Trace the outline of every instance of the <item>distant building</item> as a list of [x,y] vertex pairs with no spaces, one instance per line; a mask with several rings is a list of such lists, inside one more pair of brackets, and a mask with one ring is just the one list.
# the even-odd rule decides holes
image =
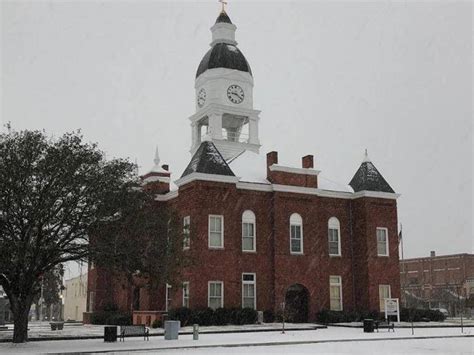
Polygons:
[[400,260],[400,267],[402,298],[402,305],[429,308],[446,308],[452,316],[457,315],[462,304],[468,304],[468,300],[474,297],[474,254],[460,254],[436,256],[434,250],[429,257],[424,257]]
[[87,274],[84,274],[71,279],[65,281],[64,300],[64,319],[68,320],[83,321],[83,314],[86,310],[87,294]]

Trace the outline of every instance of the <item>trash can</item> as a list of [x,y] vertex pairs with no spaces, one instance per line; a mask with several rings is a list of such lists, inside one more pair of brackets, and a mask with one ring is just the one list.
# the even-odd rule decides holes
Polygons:
[[165,340],[174,340],[178,339],[178,337],[180,326],[180,321],[176,321],[172,320],[174,321],[165,321],[164,325],[165,331]]
[[104,329],[104,342],[116,342],[117,340],[117,326],[105,326]]
[[374,320],[372,319],[365,319],[364,318],[363,323],[364,332],[369,333],[373,333],[374,331]]
[[257,314],[257,323],[259,324],[263,324],[264,320],[263,311],[258,311]]

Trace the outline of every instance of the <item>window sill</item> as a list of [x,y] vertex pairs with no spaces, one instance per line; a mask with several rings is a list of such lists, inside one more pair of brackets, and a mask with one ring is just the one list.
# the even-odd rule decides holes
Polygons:
[[258,252],[255,250],[242,250],[242,253],[246,253],[255,254]]
[[211,250],[223,250],[224,249],[223,245],[222,247],[213,247],[209,246],[208,249]]
[[304,255],[304,253],[302,252],[290,252],[290,255],[296,255],[296,256],[300,255]]
[[377,257],[390,257],[390,255],[379,255],[378,253]]
[[340,254],[329,254],[329,257],[333,257],[340,258],[343,256]]

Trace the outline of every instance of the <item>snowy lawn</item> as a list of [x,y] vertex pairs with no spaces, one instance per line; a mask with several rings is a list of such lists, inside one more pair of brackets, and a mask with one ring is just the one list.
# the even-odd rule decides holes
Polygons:
[[[85,352],[105,351],[118,352],[140,350],[145,351],[169,349],[179,349],[169,353],[178,354],[184,353],[193,354],[196,350],[196,354],[219,354],[228,352],[233,354],[248,353],[256,349],[257,353],[274,353],[273,348],[282,353],[286,353],[290,349],[313,352],[321,347],[329,352],[340,347],[342,352],[352,349],[351,343],[355,349],[365,349],[369,351],[379,351],[382,346],[396,351],[405,347],[422,350],[436,349],[438,345],[449,344],[446,348],[450,353],[471,351],[474,338],[469,336],[474,333],[474,329],[466,329],[464,338],[438,339],[432,344],[439,344],[431,346],[433,339],[423,339],[418,341],[408,340],[401,340],[405,338],[412,339],[427,337],[456,336],[462,335],[459,328],[416,329],[413,337],[410,329],[398,329],[393,333],[384,330],[378,333],[365,333],[359,328],[330,327],[326,329],[303,331],[289,331],[284,334],[277,332],[213,334],[201,334],[199,341],[192,341],[192,335],[182,335],[178,340],[166,341],[161,337],[151,337],[149,341],[144,341],[140,338],[128,338],[125,342],[105,343],[100,339],[82,340],[70,340],[42,341],[16,345],[9,343],[0,343],[0,354],[15,354]],[[207,348],[186,350],[186,348],[197,346],[212,346],[216,348]],[[237,348],[233,347],[222,349],[217,347],[226,345],[234,346],[239,345],[247,346]],[[400,340],[374,341],[378,339],[396,339],[401,338]],[[344,343],[333,343],[340,340],[351,341]],[[310,344],[310,342],[321,342],[316,344]],[[405,353],[401,349],[398,353]],[[268,346],[255,346],[264,344]]]
[[[228,355],[239,354],[247,354],[258,355],[262,354],[277,355],[300,354],[366,354],[364,355],[373,354],[473,354],[473,338],[452,338],[450,339],[422,339],[399,341],[358,342],[330,343],[303,344],[297,345],[261,346],[248,347],[226,348],[222,347],[216,348],[194,349],[162,350],[158,354],[169,355],[213,355],[224,354]],[[133,354],[149,354],[154,351],[144,352],[138,351]]]

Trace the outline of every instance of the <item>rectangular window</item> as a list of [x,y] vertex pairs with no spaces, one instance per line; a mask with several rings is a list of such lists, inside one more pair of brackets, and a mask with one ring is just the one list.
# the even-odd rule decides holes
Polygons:
[[219,281],[210,281],[208,284],[208,306],[214,310],[218,308],[223,307],[223,286],[224,288],[223,282]]
[[243,223],[242,224],[242,250],[245,251],[255,251],[255,223],[245,222]]
[[187,216],[183,218],[183,249],[185,250],[190,248],[190,216]]
[[209,248],[222,248],[224,247],[223,238],[223,216],[209,215]]
[[183,282],[183,288],[182,286],[183,296],[183,304],[182,302],[183,307],[185,307],[189,308],[189,282]]
[[334,311],[341,311],[343,310],[342,301],[342,284],[341,277],[339,276],[330,276],[330,309]]
[[378,256],[388,256],[389,254],[388,241],[388,232],[387,228],[378,228],[376,229],[377,241],[377,252]]
[[383,312],[385,311],[385,299],[387,298],[391,298],[391,292],[390,285],[379,285],[379,297],[380,307],[380,311]]
[[291,253],[302,253],[302,240],[301,225],[291,225],[290,228],[290,237],[291,249]]
[[256,273],[242,273],[242,308],[249,308],[256,309]]
[[89,312],[94,312],[95,302],[95,293],[96,292],[92,291],[90,292],[89,293]]
[[337,229],[330,229],[332,228],[328,229],[329,239],[329,254],[332,255],[341,255],[340,251],[339,234],[339,230]]

